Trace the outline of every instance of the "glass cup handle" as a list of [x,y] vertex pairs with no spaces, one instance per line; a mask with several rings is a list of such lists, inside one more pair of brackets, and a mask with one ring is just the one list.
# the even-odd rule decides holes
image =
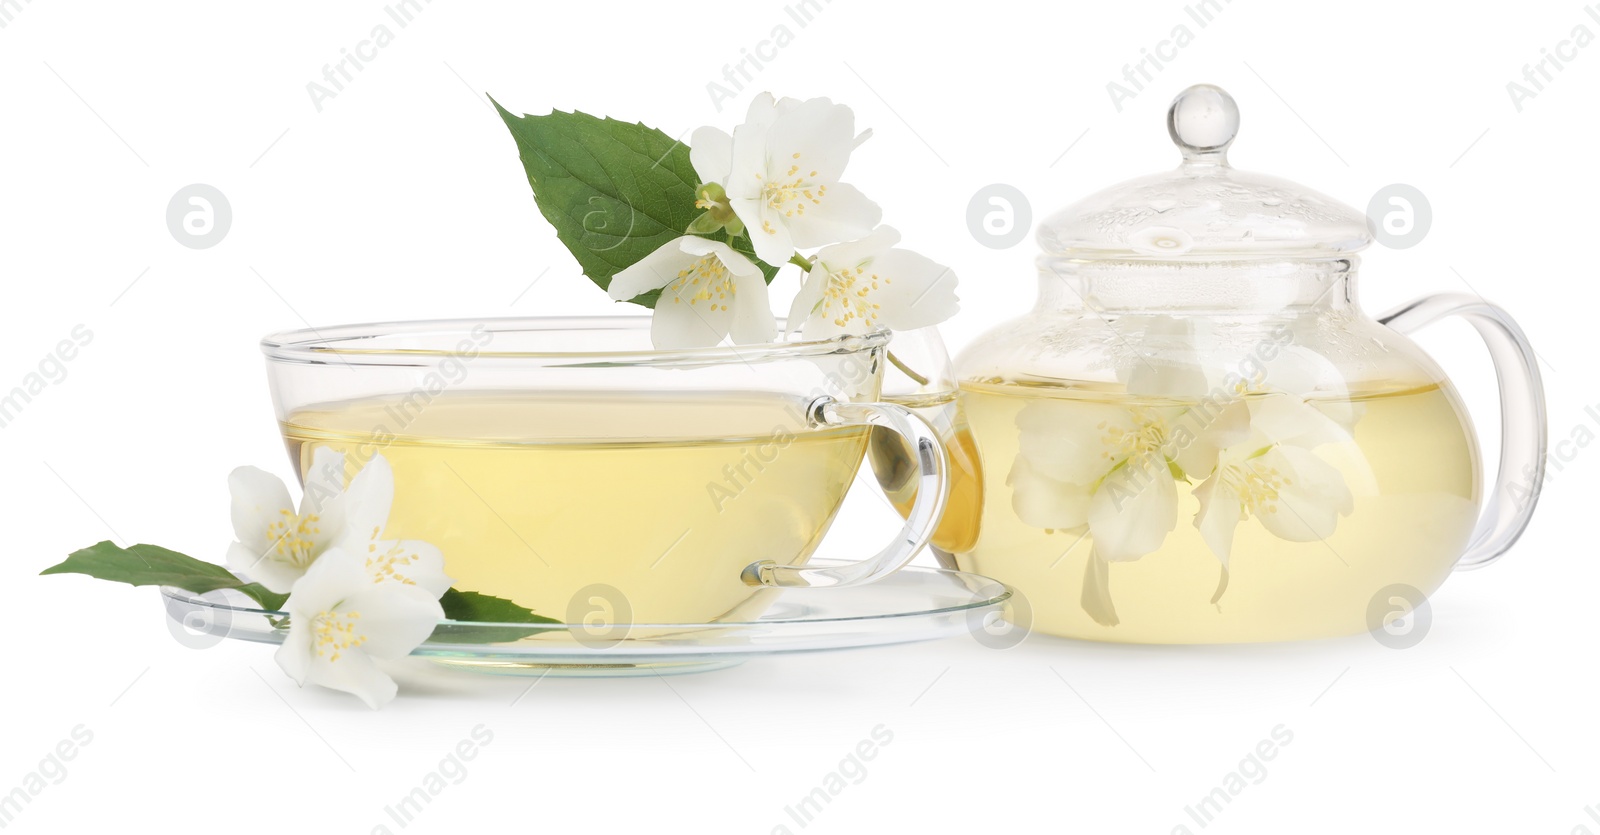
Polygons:
[[1548,432],[1544,392],[1536,355],[1524,333],[1506,311],[1478,297],[1462,294],[1438,294],[1414,300],[1379,317],[1380,322],[1406,335],[1443,318],[1457,315],[1473,325],[1487,344],[1498,377],[1501,409],[1502,438],[1497,481],[1465,552],[1455,566],[1457,570],[1481,567],[1500,557],[1523,533],[1533,513],[1544,478]]
[[900,533],[892,543],[869,559],[840,566],[814,567],[781,565],[769,560],[753,563],[743,571],[743,580],[750,585],[786,588],[843,587],[873,582],[901,568],[926,546],[941,518],[947,498],[949,483],[944,449],[934,429],[924,420],[904,407],[883,403],[843,403],[828,397],[819,397],[808,406],[809,423],[814,427],[879,426],[894,432],[906,440],[913,451],[917,470],[917,489],[915,498]]

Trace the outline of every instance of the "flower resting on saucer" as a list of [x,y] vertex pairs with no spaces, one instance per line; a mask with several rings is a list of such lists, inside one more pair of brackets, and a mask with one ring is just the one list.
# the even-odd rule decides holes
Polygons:
[[379,453],[344,486],[345,455],[326,448],[318,448],[305,478],[305,490],[297,510],[282,480],[253,466],[239,467],[230,474],[231,513],[236,539],[227,552],[228,568],[247,575],[275,593],[285,593],[329,549],[338,546],[364,556],[371,571],[391,574],[400,581],[418,584],[438,598],[452,583],[443,573],[443,554],[426,542],[383,540],[382,535],[393,503],[394,483],[392,468]]
[[[41,574],[79,574],[134,586],[163,586],[201,596],[227,590],[250,598],[283,643],[276,655],[277,663],[299,684],[317,684],[356,695],[373,708],[392,700],[398,687],[373,661],[403,658],[424,642],[444,619],[458,626],[451,639],[466,644],[505,641],[506,625],[560,623],[508,600],[477,591],[453,589],[439,549],[425,542],[384,538],[396,489],[389,461],[376,454],[344,487],[345,456],[332,450],[318,449],[306,479],[306,496],[296,509],[282,481],[256,468],[240,467],[230,476],[233,521],[238,539],[228,553],[231,569],[150,543],[123,547],[107,540],[76,551]],[[476,622],[495,625],[489,630],[460,629]]]
[[444,614],[437,597],[416,584],[374,576],[363,557],[336,547],[325,551],[294,584],[285,607],[290,616],[289,632],[274,659],[297,684],[312,683],[358,696],[372,709],[386,705],[397,693],[397,684],[375,664],[374,659],[398,659],[406,656],[430,636]]
[[254,467],[240,467],[230,476],[236,541],[227,553],[230,569],[251,575],[272,591],[290,593],[283,609],[289,613],[289,632],[276,657],[279,664],[300,686],[309,682],[356,695],[373,708],[392,700],[398,688],[371,660],[405,657],[429,636],[444,614],[438,599],[451,587],[439,549],[424,541],[383,539],[394,498],[394,476],[388,461],[378,453],[343,487],[345,457],[323,447],[315,452],[299,510],[292,508],[284,482]]

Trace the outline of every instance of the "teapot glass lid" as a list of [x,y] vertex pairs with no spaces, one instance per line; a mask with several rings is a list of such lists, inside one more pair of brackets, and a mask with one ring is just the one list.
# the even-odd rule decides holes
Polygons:
[[1042,222],[1036,239],[1048,256],[1092,260],[1204,261],[1271,258],[1324,258],[1357,251],[1373,242],[1365,214],[1334,199],[1290,181],[1232,168],[1226,156],[1239,128],[1239,110],[1229,93],[1213,85],[1195,85],[1178,94],[1168,112],[1168,132],[1183,156],[1177,169],[1127,181],[1086,197]]

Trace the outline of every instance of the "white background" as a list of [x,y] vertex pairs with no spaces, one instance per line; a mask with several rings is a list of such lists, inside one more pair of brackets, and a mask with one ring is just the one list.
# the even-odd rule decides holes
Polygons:
[[[196,652],[170,638],[155,593],[36,572],[99,538],[152,542],[218,560],[229,538],[225,473],[247,461],[289,475],[267,396],[256,338],[280,328],[397,318],[613,312],[537,214],[510,138],[480,93],[488,91],[517,113],[577,108],[682,132],[708,122],[731,128],[756,90],[845,101],[876,135],[854,155],[849,178],[879,202],[911,246],[957,268],[964,311],[944,329],[953,349],[1032,302],[1032,241],[994,252],[968,234],[966,202],[990,182],[1020,187],[1039,218],[1091,190],[1176,163],[1162,120],[1173,93],[1199,80],[1229,88],[1244,112],[1233,163],[1290,177],[1360,207],[1386,183],[1412,183],[1431,199],[1434,226],[1420,246],[1366,253],[1360,298],[1374,314],[1427,291],[1479,292],[1513,310],[1543,356],[1553,440],[1600,429],[1593,355],[1596,47],[1586,47],[1518,112],[1505,86],[1581,25],[1600,33],[1580,3],[1299,5],[1235,0],[1202,29],[1175,2],[919,5],[834,1],[801,28],[778,3],[431,3],[403,30],[376,3],[16,3],[0,29],[0,390],[18,384],[78,324],[94,341],[0,434],[6,531],[0,587],[7,637],[0,792],[9,791],[79,724],[94,737],[6,831],[74,833],[112,829],[369,832],[399,800],[480,723],[494,738],[408,831],[802,831],[786,813],[880,724],[894,738],[805,831],[1016,830],[1165,833],[1194,822],[1184,814],[1280,724],[1294,737],[1206,832],[1600,831],[1595,688],[1595,453],[1567,444],[1532,528],[1502,564],[1452,579],[1433,600],[1431,632],[1411,650],[1391,650],[1366,637],[1295,645],[1188,649],[1099,646],[1036,637],[1002,652],[963,638],[914,647],[769,660],[699,677],[596,681],[411,677],[400,699],[379,713],[342,694],[293,687],[262,646],[231,643]],[[219,245],[201,252],[177,245],[164,220],[169,197],[196,181],[219,187],[233,206],[233,228]],[[1444,325],[1423,339],[1458,380],[1486,433],[1498,431],[1487,356],[1466,326]],[[305,86],[384,22],[395,41],[318,113]],[[1195,37],[1118,113],[1105,86],[1182,23]],[[782,24],[794,39],[719,113],[705,86]],[[859,495],[833,541],[886,537],[881,502]]]

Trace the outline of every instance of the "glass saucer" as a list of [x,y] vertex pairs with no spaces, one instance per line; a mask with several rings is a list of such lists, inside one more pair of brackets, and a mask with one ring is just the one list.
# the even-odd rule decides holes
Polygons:
[[[871,584],[849,588],[763,590],[770,600],[762,615],[752,620],[690,624],[508,624],[444,621],[411,655],[452,667],[490,674],[578,676],[620,676],[697,672],[733,666],[751,658],[788,653],[829,651],[925,641],[980,631],[998,619],[1014,591],[989,577],[941,568],[908,567]],[[288,630],[273,625],[285,614],[262,610],[248,598],[231,590],[200,595],[163,586],[163,602],[176,627],[192,633],[270,644],[281,643]],[[811,564],[826,565],[833,561],[815,560]]]

